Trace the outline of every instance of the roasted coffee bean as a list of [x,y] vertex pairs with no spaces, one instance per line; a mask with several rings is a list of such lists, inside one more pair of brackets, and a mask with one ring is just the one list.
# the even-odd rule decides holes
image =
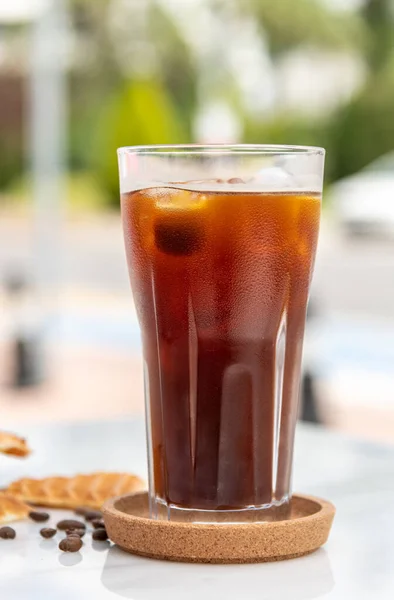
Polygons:
[[76,534],[70,534],[72,535],[67,535],[67,539],[79,539],[83,544],[81,537]]
[[80,528],[82,529],[76,528],[70,528],[72,529],[67,529],[66,532],[67,536],[74,535],[76,535],[80,537],[81,538],[85,535],[86,531],[87,530]]
[[94,529],[103,528],[105,528],[105,524],[103,519],[102,518],[92,519],[91,523]]
[[108,539],[108,535],[105,528],[98,528],[100,529],[95,529],[92,533],[92,539],[98,541],[104,541]]
[[59,549],[65,552],[76,552],[80,550],[83,544],[82,541],[79,536],[75,535],[73,536],[68,536],[59,543]]
[[94,519],[98,519],[102,518],[102,513],[99,511],[90,510],[86,512],[84,516],[86,521],[93,521]]
[[78,529],[85,529],[86,527],[85,523],[84,523],[80,521],[69,519],[64,519],[66,520],[62,520],[57,523],[57,529],[67,531],[65,530]]
[[77,507],[74,512],[75,512],[76,515],[85,516],[87,512],[90,512],[91,510],[91,509],[87,507],[84,507],[80,506],[82,507]]
[[48,539],[53,537],[56,533],[57,532],[56,529],[50,528],[42,528],[40,531],[40,535],[44,538]]
[[3,526],[5,527],[0,527],[0,538],[3,539],[13,539],[16,537],[16,533],[14,529],[8,526]]
[[243,179],[242,179],[238,177],[234,177],[229,179],[228,178],[228,183],[233,184],[239,184],[244,183]]
[[29,514],[30,519],[31,519],[36,522],[44,522],[48,520],[49,520],[50,516],[48,513],[39,511],[31,511]]

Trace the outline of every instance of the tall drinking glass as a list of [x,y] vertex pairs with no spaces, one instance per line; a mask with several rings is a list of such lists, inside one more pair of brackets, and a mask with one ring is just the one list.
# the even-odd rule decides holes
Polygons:
[[298,407],[301,359],[307,302],[318,236],[324,161],[324,149],[314,147],[247,145],[125,147],[118,150],[123,227],[130,277],[142,335],[144,363],[150,509],[152,518],[187,521],[257,521],[286,518],[289,514],[294,436]]

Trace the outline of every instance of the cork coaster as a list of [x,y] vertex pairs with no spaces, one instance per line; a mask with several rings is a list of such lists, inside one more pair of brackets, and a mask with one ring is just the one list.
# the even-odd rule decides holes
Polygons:
[[287,520],[272,522],[234,524],[230,523],[213,524],[183,523],[150,519],[148,508],[148,493],[130,494],[108,501],[103,508],[105,524],[110,539],[124,550],[139,555],[159,559],[183,562],[212,563],[245,563],[275,561],[298,557],[315,551],[327,541],[335,513],[335,508],[330,502],[310,496],[294,495],[292,501],[291,517]]

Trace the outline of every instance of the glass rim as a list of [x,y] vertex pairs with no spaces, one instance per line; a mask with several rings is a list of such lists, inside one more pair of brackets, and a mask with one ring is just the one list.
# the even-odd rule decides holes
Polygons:
[[305,155],[310,156],[325,155],[325,149],[317,146],[261,144],[225,144],[220,143],[216,144],[169,144],[147,145],[124,146],[117,149],[118,155],[128,154],[143,155],[205,155],[226,155],[230,154],[235,156],[240,155],[272,156],[279,155]]

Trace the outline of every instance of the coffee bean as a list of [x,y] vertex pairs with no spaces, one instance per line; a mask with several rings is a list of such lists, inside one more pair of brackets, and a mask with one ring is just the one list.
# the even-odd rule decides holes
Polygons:
[[75,535],[73,536],[69,536],[59,542],[59,549],[65,552],[76,552],[80,550],[83,544],[82,541],[79,536]]
[[101,518],[99,519],[93,519],[91,522],[92,525],[94,529],[103,528],[105,528],[105,524],[103,519]]
[[56,533],[56,529],[50,528],[42,528],[40,531],[41,536],[46,539],[52,538]]
[[85,535],[86,531],[85,529],[81,529],[74,528],[70,529],[67,529],[66,532],[67,536],[74,535],[76,535],[80,537],[81,538]]
[[98,541],[104,541],[108,539],[108,535],[105,528],[98,528],[100,529],[95,529],[92,534],[92,539]]
[[90,510],[85,513],[85,520],[88,521],[93,521],[94,519],[98,519],[102,518],[102,513],[99,511]]
[[45,512],[35,511],[31,511],[29,514],[30,519],[31,519],[36,522],[44,522],[48,520],[49,520],[50,516],[49,514]]
[[62,520],[57,523],[57,529],[62,530],[81,529],[85,529],[86,527],[85,523],[84,523],[80,521],[69,519],[64,519],[66,520]]
[[90,512],[91,510],[91,509],[87,507],[84,507],[80,506],[82,507],[77,507],[74,512],[75,512],[76,515],[85,516],[87,512]]
[[0,538],[3,539],[13,539],[16,537],[16,533],[14,529],[8,526],[3,526],[5,527],[0,527]]
[[233,184],[237,184],[244,183],[243,179],[242,179],[238,177],[234,177],[229,179],[228,178],[228,183]]

